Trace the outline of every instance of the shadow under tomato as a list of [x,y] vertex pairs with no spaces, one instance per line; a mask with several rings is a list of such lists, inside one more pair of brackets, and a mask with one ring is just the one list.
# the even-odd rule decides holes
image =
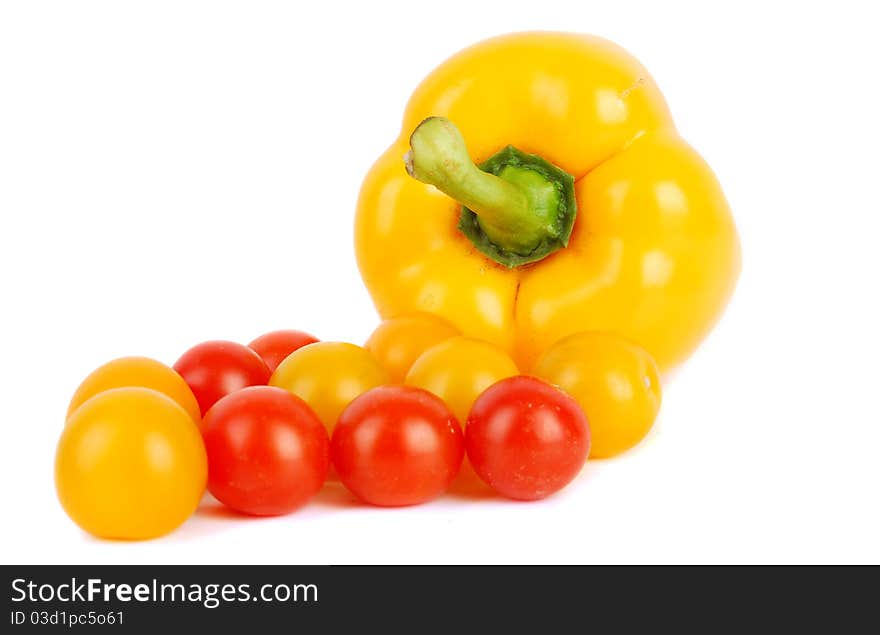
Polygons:
[[229,519],[233,520],[252,519],[259,519],[263,517],[240,513],[224,505],[218,501],[212,499],[209,501],[204,501],[197,510],[195,514],[198,517],[212,519],[218,519],[222,520]]
[[348,491],[342,483],[336,478],[328,480],[319,492],[311,499],[307,505],[309,507],[315,506],[328,508],[335,508],[348,509],[365,506],[352,493]]
[[337,480],[328,480],[317,494],[310,499],[302,506],[286,514],[270,515],[253,515],[239,512],[226,506],[209,494],[206,494],[194,516],[209,519],[240,521],[256,521],[296,516],[306,516],[316,508],[355,508],[363,505]]
[[242,515],[223,505],[209,493],[205,492],[195,513],[179,528],[164,538],[170,541],[187,541],[219,533],[233,528],[235,524],[227,521],[238,521],[249,518],[257,518]]
[[447,496],[463,500],[472,500],[476,501],[499,498],[498,496],[485,482],[481,480],[474,470],[469,460],[465,457],[463,461],[458,475],[447,493]]

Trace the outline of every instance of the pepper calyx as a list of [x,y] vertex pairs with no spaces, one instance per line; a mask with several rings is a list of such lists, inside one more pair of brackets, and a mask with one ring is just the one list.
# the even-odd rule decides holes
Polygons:
[[408,174],[419,181],[433,185],[462,205],[458,228],[480,252],[497,263],[510,268],[536,262],[567,246],[577,213],[573,176],[538,155],[529,154],[508,145],[477,167],[470,158],[462,135],[452,122],[442,117],[429,117],[413,131],[405,161]]
[[574,177],[538,155],[524,153],[513,146],[508,145],[479,166],[481,170],[505,180],[517,177],[522,179],[529,171],[541,179],[543,187],[526,189],[533,210],[543,208],[543,229],[537,242],[529,249],[508,248],[493,240],[490,227],[483,223],[478,215],[466,206],[462,206],[458,228],[474,245],[479,251],[498,263],[511,268],[536,262],[563,248],[567,247],[577,213],[577,205],[574,189]]

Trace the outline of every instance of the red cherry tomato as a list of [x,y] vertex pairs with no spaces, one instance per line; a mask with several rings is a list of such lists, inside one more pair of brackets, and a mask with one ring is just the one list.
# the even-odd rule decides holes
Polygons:
[[293,352],[306,345],[320,341],[310,334],[296,330],[279,330],[262,335],[247,345],[260,356],[269,368],[272,373],[283,360]]
[[221,398],[245,387],[267,384],[272,373],[256,352],[238,343],[225,341],[208,341],[192,347],[180,357],[173,367],[186,381],[198,401],[202,416]]
[[520,500],[537,500],[556,492],[570,482],[580,471],[589,453],[590,433],[586,417],[574,399],[553,386],[533,377],[518,376],[498,381],[478,397],[470,412],[465,432],[467,455],[477,474],[497,492],[507,497]]
[[329,463],[329,439],[323,424],[305,402],[283,389],[259,385],[241,390],[219,400],[209,411],[204,419],[203,432],[208,459],[208,490],[222,503],[240,512],[255,515],[278,515],[287,513],[301,506],[319,490],[326,479]]
[[464,454],[463,432],[451,411],[438,397],[418,388],[403,386],[382,386],[368,391],[357,398],[343,411],[334,429],[331,444],[331,458],[343,484],[364,502],[382,506],[401,506],[422,503],[437,497],[449,487],[459,470]]

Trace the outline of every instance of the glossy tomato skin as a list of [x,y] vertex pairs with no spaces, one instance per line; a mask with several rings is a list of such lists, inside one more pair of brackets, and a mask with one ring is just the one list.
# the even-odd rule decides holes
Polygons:
[[341,342],[319,342],[299,349],[284,360],[272,375],[269,384],[285,389],[306,401],[323,422],[327,430],[331,433],[341,412],[357,397],[369,389],[389,383],[388,374],[369,351],[353,344]]
[[67,514],[82,528],[95,536],[112,539],[138,540],[155,538],[169,532],[185,521],[196,509],[204,492],[207,474],[207,461],[203,441],[196,424],[188,413],[167,395],[145,387],[121,387],[103,391],[76,408],[68,420],[57,447],[55,467],[55,479],[58,498]]
[[67,413],[68,419],[77,408],[94,396],[110,389],[124,387],[141,387],[153,389],[169,397],[184,408],[197,423],[201,418],[200,408],[194,395],[184,380],[175,370],[151,358],[133,356],[115,359],[96,369],[80,384],[70,402]]
[[498,493],[516,500],[537,500],[556,492],[570,482],[582,468],[590,450],[590,432],[586,417],[576,401],[558,389],[536,378],[525,376],[517,376],[500,381],[489,388],[476,400],[469,416],[465,434],[468,458],[477,474]]
[[316,337],[299,330],[279,330],[264,334],[247,345],[260,356],[272,373],[286,357],[300,348],[319,341]]
[[191,389],[197,399],[202,416],[222,397],[248,386],[266,385],[271,375],[270,370],[256,352],[238,343],[226,341],[207,341],[192,347],[179,358],[173,367],[184,379]]
[[334,430],[331,443],[331,458],[343,484],[364,502],[380,506],[401,506],[418,504],[431,500],[446,491],[458,473],[464,454],[464,440],[461,428],[451,411],[438,397],[418,388],[394,385],[375,388],[358,397],[343,411]]
[[374,331],[368,339],[365,346],[388,372],[393,383],[403,383],[408,372],[416,360],[428,349],[444,341],[461,334],[456,328],[441,318],[428,313],[412,313],[402,315],[383,321]]
[[475,400],[482,392],[499,380],[519,374],[519,370],[510,356],[496,346],[468,337],[458,336],[447,339],[428,349],[413,363],[405,379],[406,384],[427,390],[441,398],[450,408],[460,422],[464,423]]
[[647,436],[656,420],[662,400],[662,388],[657,364],[645,349],[616,335],[598,332],[582,332],[562,339],[544,352],[533,371],[535,375],[561,388],[579,403],[590,421],[592,437],[591,458],[611,458],[635,446]]
[[221,399],[208,412],[203,423],[203,434],[208,457],[208,489],[220,502],[237,511],[247,514],[263,516],[286,514],[300,507],[319,491],[326,479],[329,465],[329,440],[323,424],[304,401],[282,389],[268,386],[257,386],[243,389]]

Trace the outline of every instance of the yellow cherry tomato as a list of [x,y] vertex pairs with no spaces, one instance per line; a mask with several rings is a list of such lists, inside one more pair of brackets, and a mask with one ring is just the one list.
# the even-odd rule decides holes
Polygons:
[[195,397],[184,379],[173,369],[155,360],[144,357],[124,357],[109,362],[92,372],[80,385],[71,399],[67,413],[68,418],[79,406],[92,397],[109,389],[125,387],[141,387],[153,389],[169,397],[185,409],[195,422],[200,420],[200,410]]
[[431,392],[443,399],[464,426],[469,411],[476,398],[491,385],[502,379],[519,374],[518,368],[510,356],[499,348],[484,341],[462,336],[458,336],[437,344],[423,353],[412,366],[405,380],[406,384],[422,388]]
[[371,335],[365,344],[365,348],[370,351],[388,372],[393,383],[402,383],[415,360],[427,349],[443,341],[461,334],[458,330],[447,321],[428,313],[411,313],[389,319],[381,323]]
[[207,477],[207,458],[201,435],[190,414],[166,395],[144,387],[125,387],[107,390],[91,398],[71,415],[58,443],[55,466],[55,478],[58,497],[65,511],[81,528],[98,537],[114,539],[149,539],[168,533],[185,521],[195,510],[205,489]]
[[318,342],[299,349],[291,354],[280,364],[271,377],[269,385],[285,389],[307,402],[321,419],[328,431],[332,432],[338,418],[344,408],[357,397],[372,388],[389,383],[389,376],[369,351],[353,344],[337,342]]
[[582,332],[562,339],[543,354],[534,369],[534,374],[558,386],[568,393],[580,404],[587,416],[592,434],[591,458],[612,457],[633,447],[646,436],[653,424],[661,404],[661,388],[657,364],[644,349],[618,336],[600,332]]

